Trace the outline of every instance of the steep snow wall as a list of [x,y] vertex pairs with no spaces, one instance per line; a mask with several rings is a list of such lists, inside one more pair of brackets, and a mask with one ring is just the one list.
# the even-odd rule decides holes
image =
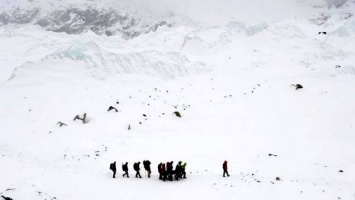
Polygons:
[[104,79],[112,74],[128,73],[142,74],[150,75],[166,79],[173,79],[177,77],[186,76],[193,74],[197,74],[209,71],[210,69],[207,65],[201,62],[192,62],[186,57],[177,52],[161,52],[154,50],[150,50],[134,52],[112,52],[104,49],[94,42],[90,42],[86,43],[77,43],[64,50],[60,50],[46,57],[46,59],[67,59],[76,60],[81,62],[85,62],[87,67],[91,70],[93,76]]
[[[24,68],[30,68],[38,71],[38,66],[47,68],[51,68],[51,63],[53,62],[60,66],[61,62],[65,63],[70,60],[72,66],[76,63],[81,66],[85,66],[87,72],[93,77],[101,79],[105,79],[116,74],[135,74],[148,75],[168,80],[178,77],[186,76],[203,73],[210,71],[211,67],[202,62],[196,61],[192,61],[187,57],[176,51],[162,50],[151,49],[151,48],[134,49],[123,39],[118,36],[110,37],[98,36],[93,33],[89,33],[75,36],[62,33],[49,33],[34,27],[10,27],[8,26],[1,29],[2,36],[0,40],[4,45],[0,48],[0,52],[4,55],[0,60],[1,66],[1,82],[7,80],[10,76],[13,78]],[[12,44],[12,51],[5,47]],[[18,43],[18,45],[13,44]]]

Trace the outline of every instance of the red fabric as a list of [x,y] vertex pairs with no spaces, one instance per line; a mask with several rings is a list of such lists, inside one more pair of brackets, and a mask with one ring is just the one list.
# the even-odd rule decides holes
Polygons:
[[224,162],[223,165],[223,169],[226,170],[228,169],[227,164],[227,162]]

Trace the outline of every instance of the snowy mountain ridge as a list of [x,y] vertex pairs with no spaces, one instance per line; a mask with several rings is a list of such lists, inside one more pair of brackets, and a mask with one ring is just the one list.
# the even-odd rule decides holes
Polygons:
[[32,2],[30,1],[25,4],[12,4],[8,2],[11,6],[0,8],[0,27],[9,24],[32,24],[40,26],[46,30],[57,32],[64,32],[70,34],[77,34],[84,33],[90,30],[99,35],[105,35],[109,36],[118,34],[124,38],[129,39],[152,31],[156,31],[159,27],[166,26],[173,26],[173,22],[165,20],[159,20],[147,15],[141,15],[135,12],[117,6],[101,4],[89,1],[84,1],[81,3],[75,2],[75,4],[68,2],[47,3],[43,4],[36,1]]
[[[185,21],[189,20],[191,25],[199,26],[190,19],[172,14],[170,15],[159,15],[152,12],[130,7],[128,1],[123,1],[102,0],[99,2],[88,0],[83,0],[71,1],[67,0],[53,1],[31,0],[0,0],[0,26],[11,24],[32,24],[40,26],[46,30],[57,32],[64,32],[70,34],[78,34],[87,32],[89,30],[99,35],[119,35],[126,39],[131,39],[140,35],[155,31],[160,27],[171,27],[182,24]],[[295,0],[301,6],[308,9],[315,7],[303,15],[317,24],[322,25],[326,22],[330,14],[338,13],[350,19],[355,11],[355,3],[353,0],[339,1],[324,1],[322,0],[309,2],[305,1]],[[238,18],[231,17],[230,21],[238,21]],[[267,22],[267,17],[264,21],[259,24]],[[325,8],[326,4],[330,8]],[[298,16],[303,16],[300,12]],[[227,2],[221,2],[222,5]],[[272,4],[267,2],[263,4]]]
[[[328,40],[336,40],[336,38],[353,38],[355,34],[355,17],[344,14],[348,12],[335,11],[333,15],[325,20],[322,25],[318,25],[306,19],[296,18],[291,17],[277,23],[271,24],[262,23],[248,26],[241,22],[231,22],[226,25],[214,26],[177,25],[174,27],[163,27],[159,30],[127,41],[119,36],[105,37],[101,37],[90,31],[84,34],[79,35],[75,34],[71,36],[64,33],[50,33],[51,37],[46,36],[45,31],[27,24],[23,27],[16,25],[8,25],[1,27],[3,39],[13,41],[20,37],[28,43],[27,37],[33,38],[28,49],[23,45],[24,50],[17,49],[16,54],[21,55],[21,51],[31,51],[35,58],[34,62],[42,62],[49,59],[67,59],[76,60],[86,63],[87,67],[95,77],[102,79],[107,75],[121,73],[145,73],[161,77],[165,79],[170,79],[177,76],[182,76],[197,72],[209,71],[211,68],[199,59],[193,61],[184,55],[192,54],[197,55],[207,55],[229,46],[239,40],[238,38],[262,37],[269,34],[269,38],[305,39],[314,37],[319,39],[319,42],[326,44]],[[20,61],[23,59],[19,58],[9,62],[10,60],[2,63],[5,65],[12,62],[16,62],[17,69],[22,67],[28,61]],[[8,73],[3,73],[1,78],[3,81],[10,77],[12,67],[10,67]],[[319,31],[326,31],[327,35],[318,35]],[[7,54],[11,52],[4,49],[4,53]],[[342,48],[346,49],[350,45],[348,44]],[[151,48],[157,49],[152,52]],[[52,44],[53,40],[57,43]]]

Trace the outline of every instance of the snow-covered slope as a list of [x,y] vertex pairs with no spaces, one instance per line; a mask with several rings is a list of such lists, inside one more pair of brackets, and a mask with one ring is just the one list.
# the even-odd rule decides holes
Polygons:
[[[350,1],[339,8],[331,8],[313,18],[288,17],[274,23],[268,22],[253,24],[234,20],[226,25],[209,26],[190,22],[161,27],[155,31],[126,40],[120,35],[98,35],[91,31],[79,34],[71,34],[46,31],[39,26],[12,24],[0,26],[0,200],[2,195],[16,200],[55,199],[175,199],[330,199],[355,199],[355,159],[353,155],[355,148],[355,50],[354,18],[349,11],[354,8],[354,3]],[[187,162],[187,179],[165,182],[158,180],[157,164],[173,160],[175,165],[180,160]],[[134,178],[133,163],[147,159],[152,162],[152,178],[147,178],[141,164],[143,179]],[[122,162],[129,162],[130,178],[123,178],[121,168]],[[228,160],[230,177],[222,178],[222,162]],[[118,174],[114,180],[108,164],[117,160]],[[73,120],[75,116],[87,113],[87,123]],[[110,105],[116,107],[118,112],[107,112]],[[294,84],[303,84],[303,89],[295,90]],[[174,114],[178,110],[183,117],[178,118]],[[64,122],[67,126],[59,126],[57,122]]]

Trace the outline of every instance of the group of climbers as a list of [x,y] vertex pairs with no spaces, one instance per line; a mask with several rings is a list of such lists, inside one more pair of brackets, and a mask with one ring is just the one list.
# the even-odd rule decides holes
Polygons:
[[[159,163],[158,168],[159,176],[159,180],[164,180],[162,181],[168,180],[173,181],[173,179],[177,180],[186,178],[186,167],[187,163],[186,162],[182,163],[180,160],[176,166],[174,171],[173,166],[173,161],[169,161],[171,162],[163,163]],[[149,179],[151,176],[151,166],[150,168],[151,162],[148,160],[143,160],[143,166],[147,173]],[[140,173],[140,162],[137,162],[133,164],[133,168],[136,172],[136,178],[142,178],[141,174]],[[127,161],[124,165],[122,162],[123,177],[127,176],[127,178],[129,178],[128,167],[128,163]],[[227,162],[228,161],[224,161],[222,166],[223,170],[223,176],[224,178],[226,174],[229,177]],[[110,168],[113,172],[113,178],[116,178],[116,174],[117,170],[116,165],[116,160],[115,162],[110,164]]]
[[[186,178],[186,171],[185,173],[186,161],[183,165],[181,161],[179,161],[179,162],[174,171],[173,169],[173,161],[169,162],[167,162],[167,168],[165,168],[165,164],[160,163],[158,166],[158,171],[160,175],[159,179],[165,180],[166,179],[172,180],[173,176],[174,176],[176,180],[183,178]],[[150,168],[151,162],[148,160],[143,160],[143,166],[147,173],[148,178],[152,177],[151,176],[151,166]],[[138,178],[142,178],[141,174],[140,173],[140,162],[137,162],[133,164],[133,169],[134,169],[136,173],[135,177]],[[122,171],[124,172],[122,176],[125,177],[129,178],[129,173],[128,162],[124,163],[122,163]],[[113,178],[116,178],[117,169],[116,166],[116,161],[110,164],[110,168],[113,172]]]
[[182,161],[179,161],[175,168],[175,170],[173,170],[173,161],[170,162],[165,163],[161,163],[158,165],[159,179],[165,181],[166,179],[172,181],[174,177],[175,179],[176,180],[180,180],[178,179],[186,178],[186,167],[187,163],[185,161],[182,165]]

